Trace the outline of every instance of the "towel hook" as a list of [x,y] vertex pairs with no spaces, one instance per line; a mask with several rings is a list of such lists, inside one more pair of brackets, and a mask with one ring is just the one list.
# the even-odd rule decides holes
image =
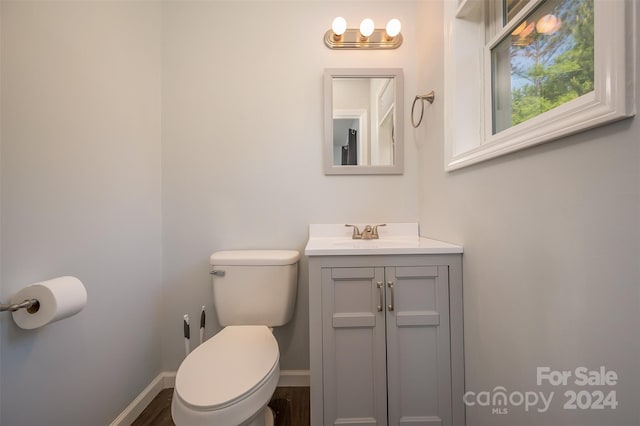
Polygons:
[[[414,100],[411,111],[411,121],[414,128],[417,128],[421,123],[423,118],[424,108],[424,102],[425,100],[432,104],[435,98],[435,92],[431,91],[425,95],[417,95]],[[421,108],[420,117],[417,124],[415,123],[414,118],[414,111],[416,103],[419,99],[421,102]]]

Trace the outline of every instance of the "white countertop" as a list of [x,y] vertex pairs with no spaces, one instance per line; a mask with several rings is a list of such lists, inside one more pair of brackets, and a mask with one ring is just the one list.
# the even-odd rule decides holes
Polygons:
[[[405,254],[443,254],[464,253],[461,246],[419,236],[418,223],[388,223],[386,227],[378,227],[379,239],[370,240],[352,239],[352,228],[346,227],[342,224],[310,224],[309,229],[309,239],[305,249],[305,256],[356,255],[382,255]],[[366,224],[355,223],[361,231]],[[371,222],[372,226],[377,224]]]

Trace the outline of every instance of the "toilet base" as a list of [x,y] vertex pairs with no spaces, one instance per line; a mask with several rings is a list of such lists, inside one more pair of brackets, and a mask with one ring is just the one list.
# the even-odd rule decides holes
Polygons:
[[275,415],[271,409],[268,405],[265,409],[265,426],[274,426],[275,420]]
[[261,414],[257,415],[252,421],[246,424],[246,426],[274,426],[274,418],[275,416],[273,412],[267,405],[263,410]]

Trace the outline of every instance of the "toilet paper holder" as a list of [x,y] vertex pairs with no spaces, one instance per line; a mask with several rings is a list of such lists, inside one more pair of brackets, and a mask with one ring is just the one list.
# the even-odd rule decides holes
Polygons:
[[14,312],[20,309],[25,309],[32,314],[38,312],[40,305],[39,301],[36,299],[29,299],[20,303],[14,304],[0,304],[0,311],[9,311]]

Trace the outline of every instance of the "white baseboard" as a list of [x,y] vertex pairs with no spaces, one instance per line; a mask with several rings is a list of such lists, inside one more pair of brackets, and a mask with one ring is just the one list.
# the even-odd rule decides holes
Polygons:
[[281,370],[279,379],[278,386],[285,387],[310,387],[310,370]]
[[125,409],[109,426],[130,426],[135,420],[162,389],[173,387],[175,382],[175,372],[161,372]]
[[[174,387],[175,383],[176,371],[172,372],[162,372],[135,398],[115,420],[109,426],[130,426],[135,420],[156,396],[164,389],[170,388]],[[310,374],[309,370],[281,370],[278,386],[287,387],[306,387],[310,386]]]

